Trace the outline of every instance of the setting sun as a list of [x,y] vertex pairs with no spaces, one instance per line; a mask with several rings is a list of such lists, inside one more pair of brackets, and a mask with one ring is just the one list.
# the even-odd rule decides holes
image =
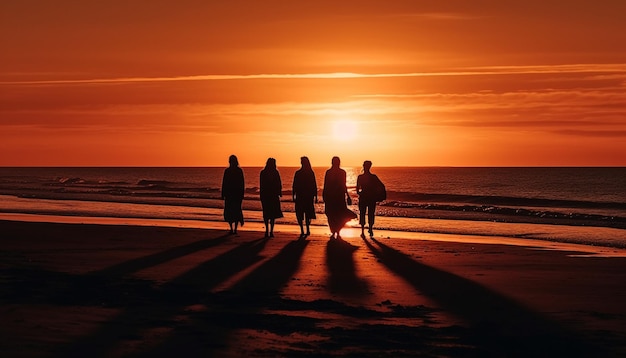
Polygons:
[[358,125],[356,121],[350,120],[340,120],[333,122],[333,129],[332,127],[333,139],[341,141],[350,141],[355,139],[358,135]]
[[541,1],[521,4],[409,1],[275,2],[271,7],[263,2],[246,2],[244,17],[240,2],[183,1],[154,7],[121,1],[89,2],[4,1],[0,5],[0,33],[12,35],[0,37],[3,52],[0,88],[0,166],[221,166],[231,153],[237,153],[243,165],[259,166],[271,155],[283,166],[298,166],[300,152],[323,164],[335,155],[341,156],[344,165],[361,165],[364,156],[387,166],[626,166],[626,85],[626,50],[614,44],[626,43],[623,18],[626,2],[613,1],[600,7],[590,3],[567,9]]

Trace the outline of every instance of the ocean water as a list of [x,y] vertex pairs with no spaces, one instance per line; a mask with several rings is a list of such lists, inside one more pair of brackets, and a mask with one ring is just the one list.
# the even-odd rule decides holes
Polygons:
[[[622,247],[626,245],[626,168],[570,168],[564,167],[544,168],[382,167],[373,167],[374,171],[387,186],[387,200],[378,206],[377,229],[411,231],[530,237]],[[75,168],[29,167],[5,168],[0,168],[0,212],[83,216],[126,217],[221,221],[220,187],[224,168],[212,167],[181,168],[123,167],[79,167]],[[260,221],[259,182],[260,167],[245,167],[246,193],[244,204],[247,220]],[[291,199],[291,186],[296,167],[283,167],[279,169],[283,183],[283,209],[286,214],[281,223],[295,224]],[[354,200],[353,210],[357,212],[357,198],[353,188],[361,168],[344,168],[348,174],[348,185]],[[326,225],[321,201],[317,206],[318,218],[315,225]],[[325,168],[315,168],[318,186],[321,192]],[[552,233],[562,231],[568,227],[566,238]]]

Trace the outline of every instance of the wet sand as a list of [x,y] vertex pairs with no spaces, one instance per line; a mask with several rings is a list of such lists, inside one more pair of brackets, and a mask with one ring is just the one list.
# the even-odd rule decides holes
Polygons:
[[457,240],[448,235],[414,234],[409,238],[379,230],[374,238],[360,238],[357,231],[347,230],[342,240],[329,240],[321,227],[305,239],[300,239],[294,227],[277,226],[276,237],[265,239],[259,225],[248,225],[235,236],[216,228],[188,228],[157,226],[0,221],[0,350],[5,357],[88,356],[92,357],[153,356],[327,356],[519,357],[558,356],[589,357],[626,355],[626,258],[589,254],[595,250],[575,250],[576,246],[544,248],[499,240]]

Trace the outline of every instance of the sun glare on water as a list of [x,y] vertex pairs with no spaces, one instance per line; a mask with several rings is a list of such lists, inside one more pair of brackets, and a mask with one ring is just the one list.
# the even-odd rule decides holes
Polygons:
[[341,120],[333,122],[333,126],[332,131],[334,139],[340,141],[348,141],[356,139],[358,132],[358,127],[357,122],[350,120]]

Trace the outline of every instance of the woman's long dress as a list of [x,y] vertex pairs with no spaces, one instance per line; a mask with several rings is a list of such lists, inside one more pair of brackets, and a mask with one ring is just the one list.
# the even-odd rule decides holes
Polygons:
[[347,208],[345,192],[346,194],[346,173],[343,169],[337,168],[332,168],[326,171],[324,182],[323,197],[325,204],[325,213],[327,217],[329,227],[333,233],[339,232],[345,225],[349,221],[356,218],[356,214]]
[[244,196],[244,179],[243,170],[238,167],[228,167],[224,173],[222,184],[222,196],[224,199],[224,221],[231,223],[238,222],[243,225],[244,219],[242,209],[242,204]]
[[294,175],[293,188],[293,192],[295,196],[295,210],[297,219],[302,221],[305,216],[310,219],[315,219],[316,217],[314,202],[317,194],[317,185],[315,175],[312,170],[299,169]]
[[262,206],[263,216],[264,220],[274,219],[284,217],[280,206],[280,197],[282,194],[282,182],[278,171],[270,169],[263,169],[260,174],[260,198]]

